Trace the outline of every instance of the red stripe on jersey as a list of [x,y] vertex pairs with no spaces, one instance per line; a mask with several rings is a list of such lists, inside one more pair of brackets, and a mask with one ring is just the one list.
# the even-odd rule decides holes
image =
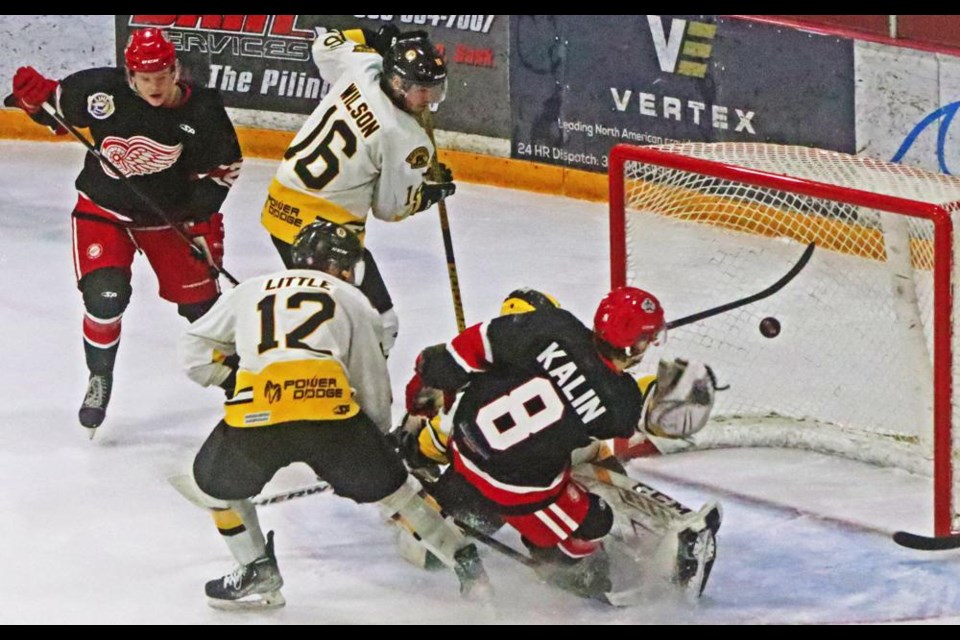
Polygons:
[[589,494],[585,489],[571,480],[563,489],[552,504],[532,514],[520,515],[504,515],[505,521],[517,530],[533,545],[544,548],[558,546],[563,553],[573,558],[581,558],[589,555],[597,549],[597,544],[587,540],[573,537],[572,533],[577,530],[586,518],[589,511]]
[[599,542],[570,537],[560,542],[557,546],[569,557],[577,559],[588,556],[595,552],[599,546]]
[[505,506],[518,506],[541,503],[558,495],[567,483],[571,474],[568,468],[547,487],[524,486],[514,485],[499,481],[482,471],[473,463],[462,456],[454,442],[452,447],[454,468],[458,472],[483,495],[495,503]]
[[469,372],[486,370],[492,363],[492,354],[487,352],[486,323],[482,323],[467,328],[450,342],[450,351],[459,364]]
[[119,316],[109,321],[103,322],[85,314],[83,321],[83,335],[85,340],[94,346],[101,348],[108,348],[114,345],[119,339],[121,331],[121,317]]

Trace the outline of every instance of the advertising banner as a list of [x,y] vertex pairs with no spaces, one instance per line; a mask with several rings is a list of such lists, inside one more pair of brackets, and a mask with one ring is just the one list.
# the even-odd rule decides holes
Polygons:
[[450,68],[447,99],[436,116],[438,128],[505,138],[509,132],[507,29],[506,16],[476,15],[313,16],[309,15],[125,15],[116,18],[117,61],[122,63],[122,52],[131,29],[150,26],[167,29],[180,54],[181,62],[195,82],[221,90],[226,106],[287,113],[309,114],[329,89],[330,79],[320,78],[311,58],[310,49],[317,30],[363,27],[375,31],[383,24],[394,23],[401,31],[424,30],[442,50]]
[[848,152],[854,151],[854,99],[853,44],[847,40],[715,16],[511,16],[510,51],[512,125],[512,157],[605,172],[608,151],[615,143],[658,144],[680,141],[709,141],[769,142],[807,145]]

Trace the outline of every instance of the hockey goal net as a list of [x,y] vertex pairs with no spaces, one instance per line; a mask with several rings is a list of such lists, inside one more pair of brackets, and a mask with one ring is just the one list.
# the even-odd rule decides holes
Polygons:
[[[659,357],[686,357],[710,364],[728,390],[718,394],[712,421],[691,440],[696,447],[763,446],[806,448],[934,477],[934,533],[941,536],[960,529],[953,479],[954,452],[951,435],[958,423],[952,317],[960,317],[953,294],[953,221],[960,206],[960,179],[880,161],[810,148],[766,144],[690,143],[653,147],[616,146],[610,157],[610,194],[612,285],[628,284],[650,290],[661,299],[671,320],[750,295],[767,287],[789,270],[810,242],[817,246],[809,263],[785,288],[768,298],[670,332],[665,344],[646,358],[643,366],[655,367]],[[779,335],[768,339],[758,329],[764,317],[776,317],[783,326]]]

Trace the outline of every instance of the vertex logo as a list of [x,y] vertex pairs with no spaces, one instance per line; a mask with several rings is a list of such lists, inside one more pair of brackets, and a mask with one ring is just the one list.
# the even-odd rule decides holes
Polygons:
[[670,73],[700,78],[706,77],[707,63],[712,52],[712,41],[716,33],[717,25],[681,19],[670,19],[669,28],[665,30],[663,17],[656,15],[648,15],[647,18],[655,50],[661,70]]

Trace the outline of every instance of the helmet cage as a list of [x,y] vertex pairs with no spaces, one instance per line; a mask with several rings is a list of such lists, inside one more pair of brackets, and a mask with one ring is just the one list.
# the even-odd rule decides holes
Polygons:
[[397,73],[393,72],[389,74],[391,81],[390,86],[398,97],[403,98],[408,97],[413,97],[420,92],[425,93],[425,101],[433,111],[445,100],[447,87],[447,82],[446,78],[434,83],[426,83],[419,81],[408,79]]
[[650,346],[663,346],[667,340],[667,330],[665,325],[653,332],[641,333],[633,343],[621,350],[628,367],[638,364],[642,359],[645,353]]

